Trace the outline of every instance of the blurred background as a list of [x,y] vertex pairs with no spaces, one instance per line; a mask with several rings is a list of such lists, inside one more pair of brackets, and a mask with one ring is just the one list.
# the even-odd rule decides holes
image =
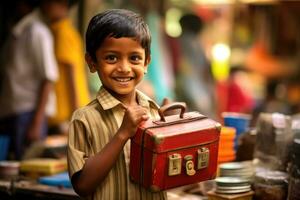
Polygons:
[[[144,81],[137,87],[160,104],[167,98],[172,101],[185,101],[189,111],[198,111],[223,124],[224,112],[244,113],[251,120],[243,132],[248,132],[251,151],[244,149],[240,152],[234,152],[234,156],[224,161],[233,161],[252,160],[256,141],[260,139],[251,137],[256,135],[257,120],[264,121],[263,117],[259,119],[260,113],[280,113],[286,116],[295,116],[299,123],[300,100],[300,0],[151,0],[79,0],[68,10],[68,15],[75,29],[78,33],[82,55],[76,57],[72,54],[73,58],[83,63],[85,32],[89,21],[95,14],[110,8],[126,8],[140,13],[148,24],[152,35],[151,62]],[[31,146],[24,158],[40,157],[42,152],[50,157],[60,158],[65,156],[67,125],[71,115],[69,111],[61,121],[49,121],[48,135],[63,136],[47,138],[46,143]],[[2,51],[15,24],[38,5],[39,0],[11,0],[0,2],[0,48]],[[81,106],[94,98],[101,84],[96,74],[91,74],[85,64],[83,70],[71,72],[81,76],[80,85],[75,91],[78,99],[83,99]],[[0,85],[4,81],[3,65],[0,64]],[[57,111],[64,110],[64,105],[58,104]],[[72,111],[81,105],[78,104],[69,109]],[[242,158],[247,152],[251,154],[246,158]],[[4,154],[1,160],[5,160],[8,155]],[[55,37],[55,29],[50,29]],[[72,93],[67,88],[64,93]],[[299,124],[295,129],[300,130]],[[64,53],[68,54],[67,47]]]
[[[79,32],[84,43],[84,35],[88,22],[93,15],[109,8],[127,8],[141,13],[145,18],[152,32],[152,60],[149,73],[146,77],[146,81],[139,87],[160,103],[165,96],[175,101],[186,101],[190,110],[197,110],[216,119],[220,118],[220,113],[227,111],[247,112],[251,114],[267,110],[271,112],[276,111],[292,114],[299,112],[300,93],[299,72],[300,33],[299,28],[300,18],[299,13],[300,1],[278,0],[159,0],[152,1],[139,0],[87,0],[80,1],[71,8],[70,13],[73,24]],[[16,10],[18,1],[3,1],[1,5],[0,45],[2,47],[16,16],[21,15]],[[100,84],[95,74],[86,73],[90,93],[93,98]],[[201,24],[187,18],[190,25],[181,24],[179,19],[188,14],[198,16]],[[184,36],[185,31],[189,26],[195,28],[196,33]],[[192,40],[191,44],[195,45],[199,42],[199,47],[189,47],[186,41]]]

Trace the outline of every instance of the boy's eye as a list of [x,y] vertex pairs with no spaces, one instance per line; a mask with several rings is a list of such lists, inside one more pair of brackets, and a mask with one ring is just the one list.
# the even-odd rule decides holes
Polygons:
[[107,55],[106,57],[105,55],[105,60],[110,63],[112,63],[117,61],[117,56],[113,55]]
[[139,63],[142,59],[142,57],[138,55],[132,55],[130,58],[131,61],[135,63]]

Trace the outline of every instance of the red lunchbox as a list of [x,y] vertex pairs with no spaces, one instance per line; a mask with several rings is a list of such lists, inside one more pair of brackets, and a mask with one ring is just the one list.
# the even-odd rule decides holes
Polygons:
[[[152,191],[159,191],[216,178],[219,138],[220,134],[221,124],[197,112],[185,112],[186,108],[185,103],[176,102],[162,107],[159,109],[160,120],[156,121],[149,120],[139,126],[135,135],[131,140],[130,175],[131,180]],[[180,115],[165,116],[166,111],[181,109]]]

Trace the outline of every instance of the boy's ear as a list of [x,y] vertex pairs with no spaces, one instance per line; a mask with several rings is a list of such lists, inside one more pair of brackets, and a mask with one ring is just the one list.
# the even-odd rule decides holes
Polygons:
[[149,65],[149,64],[151,60],[151,56],[149,55],[145,61],[145,65]]
[[85,54],[85,59],[88,65],[90,72],[93,73],[97,71],[96,68],[96,64],[88,53]]
[[150,62],[151,58],[150,55],[145,61],[144,70],[144,74],[148,73],[147,72],[148,66]]

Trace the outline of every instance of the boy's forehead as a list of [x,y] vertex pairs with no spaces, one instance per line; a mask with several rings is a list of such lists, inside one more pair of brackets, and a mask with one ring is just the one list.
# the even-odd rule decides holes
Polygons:
[[115,49],[117,49],[116,50],[121,48],[130,49],[134,49],[137,51],[144,51],[144,49],[141,44],[136,38],[130,37],[122,37],[118,38],[112,37],[106,37],[103,42],[100,48]]
[[137,37],[124,36],[120,37],[115,37],[111,35],[109,35],[103,40],[114,40],[123,39],[123,38],[132,40],[136,42],[140,42],[139,41]]

